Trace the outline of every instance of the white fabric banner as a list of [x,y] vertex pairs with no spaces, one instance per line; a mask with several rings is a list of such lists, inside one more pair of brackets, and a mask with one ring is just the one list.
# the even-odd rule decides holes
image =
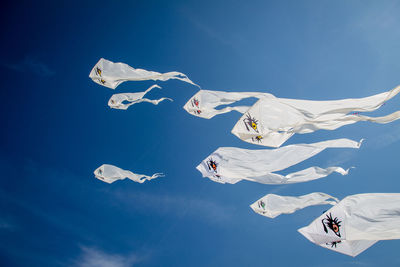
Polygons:
[[216,107],[223,105],[230,105],[243,99],[249,98],[253,97],[258,99],[262,97],[267,97],[276,98],[272,95],[267,93],[251,92],[229,92],[219,91],[203,90],[199,90],[195,95],[191,97],[187,103],[183,107],[187,112],[195,116],[203,118],[208,119],[220,114],[227,113],[234,110],[244,114],[251,106],[230,106],[217,110]]
[[320,129],[333,130],[345,125],[351,124],[361,121],[369,121],[379,123],[388,123],[400,118],[400,111],[395,112],[386,116],[376,118],[355,114],[347,114],[350,112],[367,112],[376,110],[386,102],[400,92],[400,86],[389,91],[368,97],[355,99],[347,99],[332,101],[315,101],[291,99],[268,97],[264,97],[259,100],[250,108],[245,113],[238,121],[232,130],[232,133],[242,140],[251,143],[265,146],[276,147],[280,146],[295,133],[303,134],[313,132]]
[[[160,88],[161,90],[161,87],[157,85],[153,85],[145,91],[144,92],[130,93],[124,93],[116,94],[112,95],[107,104],[111,107],[110,108],[126,110],[127,109],[132,105],[144,102],[153,103],[151,104],[158,105],[161,101],[168,100],[173,101],[172,99],[163,97],[157,100],[152,100],[144,98],[143,99],[144,95],[154,88]],[[129,103],[124,103],[124,102],[128,102]]]
[[175,79],[183,81],[199,87],[199,86],[192,82],[185,74],[179,72],[175,72],[160,73],[152,71],[148,71],[143,69],[135,69],[124,63],[115,63],[105,59],[101,58],[91,71],[89,77],[95,82],[101,85],[109,88],[114,89],[120,84],[126,81],[134,81],[155,80],[166,81],[170,79]]
[[201,172],[203,177],[207,177],[216,182],[233,184],[243,180],[253,181],[265,184],[282,184],[304,182],[321,178],[326,176],[333,172],[336,172],[345,175],[349,172],[339,167],[330,167],[325,169],[317,167],[311,167],[304,170],[289,174],[285,176],[279,174],[273,173],[287,168],[303,161],[319,153],[327,148],[359,148],[362,143],[347,139],[336,139],[310,144],[296,144],[274,149],[251,150],[231,147],[220,147],[200,163],[196,168]]
[[130,179],[135,182],[142,183],[147,180],[151,180],[159,177],[163,177],[165,176],[161,173],[156,173],[151,176],[150,176],[139,174],[132,173],[131,171],[125,170],[122,169],[112,165],[107,164],[103,164],[98,168],[94,171],[95,177],[100,180],[107,183],[112,183],[118,180],[122,180],[126,178]]
[[297,197],[289,196],[282,196],[274,194],[268,194],[262,198],[250,205],[254,212],[259,214],[270,218],[274,218],[282,214],[289,214],[293,213],[297,210],[302,209],[306,207],[317,205],[336,205],[339,201],[338,199],[327,194],[319,192],[317,192]]
[[400,193],[370,193],[364,194],[351,195],[345,198],[333,207],[320,216],[309,225],[300,229],[298,231],[311,241],[318,244],[344,240],[379,240],[400,239]]
[[340,201],[333,197],[324,193],[317,192],[297,197],[287,196],[281,196],[273,194],[268,194],[254,203],[250,206],[256,213],[270,218],[274,218],[282,214],[288,214],[293,213],[297,210],[314,205],[333,205],[333,207],[320,216],[309,225],[298,230],[302,234],[312,242],[322,247],[351,256],[356,256],[374,244],[379,240],[386,239],[395,239],[400,237],[400,228],[397,226],[400,221],[400,194],[364,194],[349,196]]

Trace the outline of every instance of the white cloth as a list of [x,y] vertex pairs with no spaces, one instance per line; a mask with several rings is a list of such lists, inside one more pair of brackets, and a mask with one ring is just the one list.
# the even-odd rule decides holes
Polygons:
[[[132,105],[144,102],[148,102],[153,104],[156,105],[162,101],[164,100],[168,100],[173,101],[172,99],[163,97],[157,100],[152,100],[144,98],[143,99],[144,95],[154,88],[161,88],[161,87],[157,85],[153,85],[143,92],[131,93],[124,93],[116,94],[112,95],[108,102],[108,104],[111,108],[118,109],[126,110],[128,108]],[[129,103],[124,103],[124,102],[128,102]]]
[[309,225],[298,230],[302,234],[312,242],[322,247],[351,256],[356,256],[374,244],[379,240],[400,238],[400,227],[397,226],[400,222],[400,194],[364,194],[349,196],[340,201],[333,197],[324,193],[317,192],[297,197],[268,194],[254,203],[250,206],[256,213],[270,218],[274,218],[282,214],[288,214],[293,213],[297,210],[314,205],[333,205],[333,207],[320,216]]
[[317,192],[297,197],[289,196],[282,196],[274,194],[269,194],[258,200],[249,206],[253,209],[253,211],[259,214],[270,218],[274,218],[282,214],[289,214],[293,213],[297,210],[307,207],[315,205],[323,205],[327,204],[332,205],[338,204],[339,200],[327,194],[319,192]]
[[103,164],[98,168],[94,171],[95,177],[98,179],[107,183],[112,183],[117,180],[122,180],[126,178],[128,178],[135,182],[142,183],[147,180],[151,180],[160,177],[161,177],[165,176],[161,173],[156,173],[151,176],[150,176],[139,174],[132,173],[131,171],[125,170],[122,169],[112,165],[107,164]]
[[201,172],[203,177],[207,177],[216,182],[233,184],[243,180],[253,181],[265,184],[280,184],[304,182],[321,178],[326,176],[333,172],[336,172],[345,175],[349,172],[339,167],[330,167],[325,169],[317,167],[312,167],[284,176],[273,172],[279,171],[301,162],[319,153],[327,148],[359,148],[362,143],[347,139],[336,139],[310,144],[302,144],[290,145],[275,149],[271,149],[252,150],[230,147],[220,147],[200,163],[196,168]]
[[[333,207],[320,216],[309,225],[300,229],[298,231],[311,241],[315,243],[323,243],[344,240],[379,240],[400,239],[400,193],[370,193],[364,194],[351,195],[345,198]],[[340,221],[339,228],[329,227],[329,221],[335,220]]]
[[91,71],[89,77],[95,82],[101,85],[109,88],[114,89],[120,84],[126,81],[132,81],[157,80],[166,81],[170,79],[177,79],[189,83],[193,85],[198,86],[189,79],[185,74],[179,72],[175,72],[160,73],[152,71],[148,71],[143,69],[135,69],[124,63],[115,63],[105,59],[101,58]]
[[251,106],[228,106],[224,108],[220,109],[215,108],[222,105],[230,105],[243,99],[253,97],[258,99],[262,97],[270,97],[274,98],[274,96],[270,94],[266,93],[252,92],[229,92],[219,91],[203,90],[199,90],[195,95],[191,97],[187,103],[183,107],[187,112],[195,116],[203,118],[208,119],[220,114],[227,113],[234,110],[244,114]]
[[351,124],[361,121],[369,121],[379,123],[388,123],[400,118],[400,111],[395,112],[386,116],[376,118],[355,114],[347,114],[350,112],[369,112],[377,109],[390,99],[400,92],[400,86],[389,91],[364,98],[327,101],[315,101],[291,99],[268,97],[264,97],[259,100],[250,108],[245,113],[238,121],[232,130],[232,133],[242,140],[251,143],[265,146],[276,147],[280,146],[295,133],[303,134],[313,132],[320,129],[333,130],[345,125]]

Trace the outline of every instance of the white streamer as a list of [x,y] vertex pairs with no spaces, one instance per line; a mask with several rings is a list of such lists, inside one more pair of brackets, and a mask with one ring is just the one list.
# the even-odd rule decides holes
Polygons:
[[[161,90],[161,87],[157,85],[153,85],[145,91],[144,92],[130,93],[124,93],[116,94],[112,95],[108,102],[108,104],[111,108],[118,109],[126,110],[127,109],[132,105],[144,102],[148,102],[157,105],[162,101],[167,100],[173,101],[172,99],[163,97],[157,100],[152,100],[144,98],[143,99],[144,95],[154,88],[160,88]],[[130,103],[125,104],[124,101],[128,102]]]
[[280,171],[303,161],[319,153],[327,148],[359,148],[362,143],[347,139],[336,139],[317,143],[309,144],[300,144],[292,145],[270,150],[266,149],[258,150],[252,150],[230,147],[223,147],[219,148],[200,163],[196,168],[201,172],[203,176],[220,183],[229,183],[233,184],[243,180],[253,181],[265,184],[282,184],[304,182],[321,178],[326,176],[333,172],[336,172],[345,175],[349,172],[339,167],[330,167],[325,169],[318,167],[312,167],[283,176],[272,172]]
[[161,173],[156,173],[151,176],[139,174],[132,173],[131,171],[125,170],[122,169],[112,165],[107,164],[103,164],[98,168],[94,171],[95,177],[98,179],[107,183],[112,183],[116,181],[117,180],[122,180],[126,178],[130,179],[135,182],[142,183],[147,180],[151,180],[159,177],[163,177],[165,176]]
[[115,63],[105,59],[101,58],[98,63],[94,66],[89,75],[90,78],[95,82],[103,86],[113,89],[115,89],[117,86],[126,81],[134,81],[155,80],[166,81],[170,79],[175,79],[189,83],[198,87],[200,87],[191,81],[185,74],[179,72],[175,72],[160,73],[152,71],[148,71],[143,69],[135,69],[124,63]]

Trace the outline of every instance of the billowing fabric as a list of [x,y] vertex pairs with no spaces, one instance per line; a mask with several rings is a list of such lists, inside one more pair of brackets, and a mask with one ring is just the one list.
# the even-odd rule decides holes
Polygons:
[[345,198],[333,207],[320,216],[309,225],[300,229],[298,231],[311,241],[318,244],[345,240],[349,241],[356,240],[379,240],[400,239],[400,193],[370,193],[364,194],[351,195]]
[[345,125],[351,124],[361,121],[369,121],[379,123],[388,123],[400,118],[400,111],[381,117],[371,117],[355,114],[347,114],[350,112],[367,112],[376,110],[386,102],[400,92],[400,86],[389,91],[368,97],[355,99],[347,99],[332,101],[314,101],[268,97],[264,97],[257,101],[252,107],[248,109],[238,121],[232,130],[232,133],[242,140],[251,143],[266,146],[275,147],[279,147],[295,133],[310,133],[320,129],[333,130]]
[[117,180],[122,180],[126,178],[130,179],[135,182],[142,183],[147,180],[151,180],[160,177],[161,177],[165,176],[161,173],[156,173],[151,176],[150,176],[139,174],[132,173],[131,171],[125,170],[122,169],[112,165],[107,164],[103,164],[103,165],[96,169],[94,172],[96,178],[107,183],[112,183],[116,181]]
[[199,90],[195,95],[191,97],[187,103],[183,107],[187,112],[195,116],[207,119],[209,119],[217,115],[230,112],[231,111],[237,111],[241,113],[245,113],[251,106],[228,106],[221,109],[216,109],[216,107],[223,105],[230,105],[243,99],[248,98],[254,97],[255,98],[267,97],[276,98],[272,95],[267,93],[251,92],[229,92],[219,91],[203,90]]
[[232,147],[220,147],[200,163],[196,168],[201,172],[203,177],[207,177],[216,182],[233,184],[243,180],[247,180],[267,184],[282,184],[304,182],[321,178],[326,176],[333,172],[336,172],[345,175],[349,172],[339,167],[330,167],[325,169],[318,167],[312,167],[283,176],[274,172],[282,170],[301,162],[319,153],[327,148],[359,148],[362,143],[347,139],[336,139],[310,144],[301,144],[291,145],[275,149],[250,150]]
[[282,214],[289,214],[293,213],[297,210],[307,207],[315,205],[323,205],[327,204],[332,205],[338,204],[339,200],[325,193],[316,192],[305,195],[297,197],[289,196],[282,196],[274,194],[269,194],[258,200],[249,206],[253,209],[253,211],[259,214],[270,218],[274,218]]
[[122,63],[115,63],[105,59],[101,58],[98,63],[94,66],[89,75],[90,78],[95,82],[101,85],[109,88],[114,89],[120,84],[126,81],[134,81],[155,80],[166,81],[170,79],[175,79],[183,81],[189,83],[193,85],[198,86],[189,79],[185,74],[179,72],[175,72],[160,73],[152,71],[148,71],[143,69],[137,69],[133,68],[126,64]]
[[161,101],[165,100],[168,100],[173,101],[172,99],[163,97],[157,100],[152,100],[144,98],[143,99],[144,95],[154,88],[161,88],[161,87],[157,85],[153,85],[145,91],[144,92],[130,93],[124,93],[116,94],[112,95],[108,102],[108,105],[112,108],[125,110],[132,105],[144,102],[153,103],[151,104],[158,105]]

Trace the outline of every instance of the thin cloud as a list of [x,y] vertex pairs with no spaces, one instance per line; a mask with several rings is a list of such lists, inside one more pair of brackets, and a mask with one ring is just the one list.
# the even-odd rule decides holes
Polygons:
[[55,72],[42,62],[32,57],[28,56],[23,60],[19,62],[15,63],[2,63],[3,67],[19,72],[29,73],[33,73],[39,76],[43,77],[47,77],[51,76],[55,74]]
[[133,207],[137,207],[137,209],[150,210],[160,214],[175,213],[179,216],[183,217],[185,216],[198,217],[209,223],[223,223],[230,219],[235,210],[235,207],[227,205],[222,205],[213,201],[198,198],[170,195],[161,195],[144,193],[130,194],[124,194],[120,192],[115,192],[115,197],[120,200],[131,208]]
[[105,267],[127,267],[134,266],[142,260],[136,254],[124,255],[107,253],[107,252],[94,248],[83,246],[81,246],[81,254],[79,258],[74,262],[74,266],[83,267],[90,267],[94,266]]

